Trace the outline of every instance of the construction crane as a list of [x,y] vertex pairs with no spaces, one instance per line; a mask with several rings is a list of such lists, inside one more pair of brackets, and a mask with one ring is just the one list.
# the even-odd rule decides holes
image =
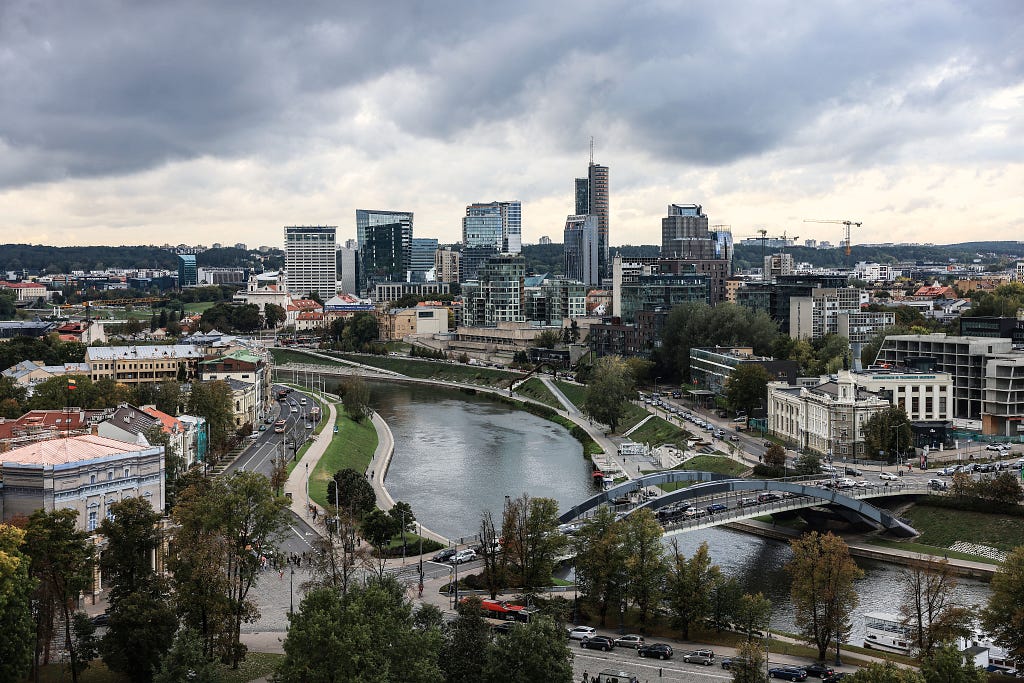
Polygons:
[[848,266],[851,253],[851,226],[861,227],[862,223],[848,220],[827,220],[805,219],[804,222],[838,224],[845,225],[845,254],[847,258]]
[[795,241],[800,238],[797,236],[789,237],[785,231],[781,235],[769,237],[766,229],[757,229],[761,243],[761,259],[763,264],[766,253],[766,243],[767,239],[781,240],[783,245],[781,249],[784,253],[785,246],[789,240]]

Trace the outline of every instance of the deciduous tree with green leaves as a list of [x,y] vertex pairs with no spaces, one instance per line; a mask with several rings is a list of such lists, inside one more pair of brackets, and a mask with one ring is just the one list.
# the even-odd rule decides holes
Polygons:
[[795,621],[801,635],[806,642],[816,648],[819,660],[823,660],[835,637],[850,632],[849,618],[859,601],[853,582],[864,574],[850,557],[846,542],[830,533],[823,535],[816,532],[811,532],[791,541],[793,557],[785,567],[791,578],[791,594],[795,610]]
[[648,509],[642,509],[632,513],[619,522],[622,528],[622,545],[625,556],[626,598],[632,601],[639,613],[639,624],[641,633],[646,633],[647,618],[661,599],[663,585],[667,571],[664,553],[664,547],[661,542],[663,530],[652,512]]
[[[30,573],[37,583],[35,594],[37,622],[37,638],[41,646],[44,664],[49,662],[51,644],[53,640],[55,619],[59,614],[63,622],[73,681],[77,683],[81,662],[72,633],[72,605],[79,595],[91,585],[94,562],[93,547],[89,540],[89,534],[77,528],[77,511],[69,509],[58,509],[51,512],[40,510],[29,516],[25,538],[25,551],[31,558]],[[39,666],[37,647],[35,666]]]
[[170,648],[162,659],[161,667],[154,678],[154,683],[180,683],[185,680],[191,683],[217,683],[222,680],[215,664],[208,659],[203,652],[201,640],[194,630],[182,628],[175,636]]
[[626,404],[633,393],[633,379],[624,360],[618,356],[606,356],[599,359],[593,366],[588,383],[583,407],[586,413],[593,419],[608,426],[612,432],[616,431]]
[[502,533],[509,562],[510,579],[517,585],[530,589],[550,585],[555,559],[567,545],[565,537],[557,532],[558,522],[558,502],[550,498],[532,498],[524,494],[517,498],[507,500],[503,516]]
[[209,431],[209,444],[212,451],[217,454],[223,454],[230,445],[235,431],[233,405],[233,395],[230,387],[226,382],[218,380],[207,382],[193,381],[191,385],[187,407],[188,414],[204,417],[207,423]]
[[991,592],[989,599],[982,613],[982,620],[987,632],[991,634],[1008,650],[1010,657],[1018,661],[1024,661],[1024,546],[1019,546],[1010,553],[993,576],[990,584]]
[[767,667],[765,661],[765,653],[761,645],[748,639],[737,647],[737,658],[732,667],[733,683],[768,683]]
[[440,663],[445,675],[445,683],[479,683],[485,680],[484,675],[485,659],[482,655],[491,647],[491,639],[490,625],[483,619],[480,598],[472,596],[463,600],[456,608],[458,616],[449,626],[441,651]]
[[767,397],[767,384],[772,378],[762,365],[753,363],[745,363],[734,368],[726,383],[725,395],[729,405],[734,411],[752,414],[754,410],[766,405]]
[[896,462],[898,453],[903,453],[913,448],[913,434],[910,427],[910,421],[905,411],[901,405],[894,405],[873,414],[862,426],[866,452],[874,456],[880,452],[884,452],[889,462]]
[[689,560],[680,551],[677,543],[673,541],[669,565],[666,595],[672,614],[673,623],[681,629],[683,639],[689,639],[690,630],[693,625],[708,617],[711,611],[713,588],[718,580],[721,572],[717,565],[712,564],[707,543],[703,542]]
[[488,648],[485,655],[484,680],[490,683],[535,683],[539,681],[554,683],[573,683],[572,663],[573,655],[568,646],[565,634],[561,627],[548,617],[539,617],[526,624],[518,625]]
[[625,555],[621,526],[617,524],[614,511],[606,506],[600,506],[594,515],[584,521],[574,537],[576,583],[585,601],[596,607],[601,627],[605,627],[609,607],[620,604],[625,580]]
[[955,645],[945,645],[932,652],[930,656],[922,660],[921,671],[925,683],[986,683],[989,679],[985,671],[974,664],[972,657],[964,655]]
[[880,663],[872,662],[846,677],[843,682],[860,683],[925,683],[923,676],[916,670],[898,666],[891,662]]
[[772,604],[770,600],[759,592],[755,594],[744,593],[738,600],[735,611],[736,621],[740,628],[747,633],[747,640],[751,641],[755,632],[764,632],[768,627]]
[[356,422],[360,422],[370,416],[372,412],[370,405],[370,391],[365,382],[358,378],[348,378],[342,385],[343,404],[347,415]]
[[21,549],[26,532],[12,525],[0,524],[0,635],[0,681],[19,681],[25,678],[32,664],[34,645],[34,625],[30,604],[36,582],[29,574],[30,559]]

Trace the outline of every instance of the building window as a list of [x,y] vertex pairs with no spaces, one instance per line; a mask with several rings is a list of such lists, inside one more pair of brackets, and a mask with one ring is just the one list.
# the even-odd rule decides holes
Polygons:
[[94,485],[96,482],[96,475],[94,474],[90,474],[90,485]]
[[97,526],[97,513],[94,511],[90,511],[88,514],[87,529],[89,531],[94,531]]
[[108,481],[112,481],[113,477],[113,472],[112,470],[107,472],[107,479]]
[[124,478],[129,478],[130,476],[130,468],[124,468]]

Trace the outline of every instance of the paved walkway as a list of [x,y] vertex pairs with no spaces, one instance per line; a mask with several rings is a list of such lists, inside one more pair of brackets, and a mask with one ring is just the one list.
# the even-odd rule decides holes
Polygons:
[[[291,500],[290,509],[302,519],[311,519],[310,505],[316,505],[308,498],[308,485],[309,479],[333,438],[333,432],[337,417],[337,413],[334,403],[321,395],[320,397],[328,407],[328,414],[323,428],[320,433],[315,435],[312,442],[300,461],[296,465],[290,474],[284,486],[285,493],[290,495]],[[322,514],[323,510],[319,508],[318,512]]]
[[580,411],[561,390],[552,379],[542,375],[536,375],[554,396],[563,406],[567,412],[574,414],[579,415]]
[[621,435],[625,438],[640,428],[650,420],[656,416],[650,413],[648,416],[644,418],[639,422]]

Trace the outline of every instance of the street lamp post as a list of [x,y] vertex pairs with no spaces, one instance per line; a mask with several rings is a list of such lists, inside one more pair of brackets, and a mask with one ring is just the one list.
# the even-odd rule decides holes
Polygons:
[[897,469],[898,473],[902,473],[900,469],[900,461],[899,438],[899,429],[908,424],[906,422],[889,428],[896,431],[895,436],[895,443],[896,461]]

